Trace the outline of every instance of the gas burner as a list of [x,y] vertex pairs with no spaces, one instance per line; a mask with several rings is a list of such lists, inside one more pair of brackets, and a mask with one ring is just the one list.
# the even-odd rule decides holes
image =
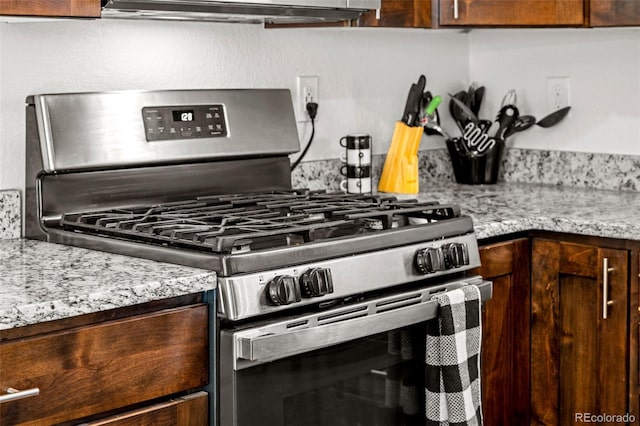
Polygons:
[[283,247],[297,246],[322,241],[393,230],[414,224],[416,220],[423,220],[425,224],[458,217],[459,211],[456,206],[441,205],[436,202],[398,201],[394,198],[369,195],[352,195],[300,189],[288,191],[203,196],[192,200],[146,206],[135,206],[102,211],[64,214],[60,223],[65,229],[77,232],[101,235],[224,254],[234,254]]

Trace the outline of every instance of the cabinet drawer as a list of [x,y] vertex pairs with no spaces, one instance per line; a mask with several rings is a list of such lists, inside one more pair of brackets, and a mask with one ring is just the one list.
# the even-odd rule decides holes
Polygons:
[[0,343],[0,385],[17,389],[40,388],[40,395],[0,404],[0,416],[3,424],[51,424],[80,418],[124,407],[156,398],[199,387],[207,383],[208,351],[207,307],[203,304],[167,310],[13,341]]
[[81,426],[159,426],[163,425],[172,426],[206,426],[208,423],[208,396],[206,392],[199,392],[162,403],[156,404],[140,409],[95,421],[85,423]]

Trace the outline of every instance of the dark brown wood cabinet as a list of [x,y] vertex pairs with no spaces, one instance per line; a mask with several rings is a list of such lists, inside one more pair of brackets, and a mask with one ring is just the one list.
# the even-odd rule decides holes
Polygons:
[[[208,309],[206,304],[200,304],[161,310],[103,322],[82,325],[0,342],[0,385],[21,390],[39,388],[40,395],[0,404],[0,418],[3,424],[21,425],[54,424],[95,416],[115,410],[127,411],[127,407],[199,389],[208,383]],[[172,406],[151,407],[144,413],[135,413],[139,418],[170,418],[180,412],[181,419],[190,419],[184,423],[164,423],[190,425],[207,424],[191,420],[207,418],[206,402],[203,409],[202,398],[196,403],[190,400],[174,402]],[[121,423],[112,424],[144,424],[139,422]]]
[[590,21],[590,26],[595,27],[622,26],[636,26],[640,25],[640,1],[636,0],[591,0],[589,9]]
[[358,23],[359,26],[368,27],[394,27],[417,28],[432,28],[432,0],[382,0],[378,18],[375,11],[368,12],[361,17]]
[[0,0],[0,15],[33,16],[72,17],[100,17],[101,8],[101,4],[100,0],[32,0],[28,1],[20,0]]
[[109,417],[99,420],[83,423],[83,426],[160,426],[158,425],[177,426],[208,425],[207,414],[208,394],[205,392],[197,392],[192,394],[165,402],[156,404],[129,412]]
[[529,357],[530,343],[529,339],[530,273],[530,240],[526,238],[483,246],[480,250],[482,267],[474,271],[493,283],[493,297],[485,305],[483,315],[482,372],[483,404],[484,422],[488,425],[506,425],[527,424],[529,417]]
[[382,0],[378,20],[374,11],[366,14],[359,20],[358,25],[363,26],[428,28],[451,27],[581,27],[586,25],[585,16],[589,0]]
[[487,26],[491,27],[506,26],[526,26],[530,27],[539,26],[584,26],[584,0],[438,0],[438,20],[440,26]]
[[628,409],[627,404],[628,317],[629,250],[610,248],[536,238],[532,241],[531,350],[531,425],[572,425],[580,413],[605,414],[626,414]]

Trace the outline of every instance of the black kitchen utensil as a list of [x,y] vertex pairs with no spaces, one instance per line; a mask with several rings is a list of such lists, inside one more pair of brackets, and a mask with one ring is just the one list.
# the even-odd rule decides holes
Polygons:
[[[426,109],[433,100],[433,95],[429,90],[423,93],[422,101],[420,107],[419,120],[421,121],[426,113]],[[430,118],[429,116],[430,121],[434,121],[439,127],[440,123],[440,117],[436,106],[436,108]],[[437,130],[425,125],[424,130],[425,134],[430,135],[441,135],[441,133]]]
[[488,133],[492,126],[493,122],[490,120],[479,120],[478,125],[483,132]]
[[464,145],[465,143],[469,151],[474,155],[482,155],[493,148],[497,142],[495,138],[488,135],[486,131],[483,131],[481,127],[477,124],[472,122],[468,122],[462,137]]
[[417,124],[418,116],[425,86],[426,86],[426,77],[422,75],[418,78],[418,82],[412,84],[409,92],[402,117],[402,121],[409,126],[413,126]]
[[569,111],[571,107],[567,105],[567,107],[562,108],[555,111],[540,120],[536,124],[541,127],[546,128],[552,127],[557,124],[563,119],[565,118]]
[[418,92],[418,112],[414,118],[413,123],[410,123],[411,126],[416,126],[420,125],[419,120],[419,116],[422,109],[422,102],[424,97],[424,93],[426,85],[426,77],[421,74],[416,85],[416,89]]
[[519,114],[518,108],[511,104],[507,104],[501,108],[495,120],[499,123],[499,127],[494,136],[495,138],[504,140],[507,129],[513,125],[518,118]]
[[515,120],[512,125],[508,127],[504,134],[504,138],[507,138],[514,134],[528,129],[536,124],[536,120],[534,116],[530,115],[522,115]]
[[466,124],[466,120],[463,117],[463,113],[457,105],[453,98],[458,96],[462,96],[462,92],[458,92],[450,99],[449,106],[449,111],[451,116],[458,127],[461,133],[464,132],[464,128]]
[[401,121],[410,126],[410,120],[412,121],[418,111],[419,105],[419,96],[416,85],[415,83],[412,83],[407,98]]
[[459,99],[455,96],[450,94],[452,100],[460,111],[461,124],[463,124],[463,128],[465,127],[467,122],[471,121],[477,124],[479,121],[478,117],[473,112],[463,101]]
[[476,88],[470,96],[470,108],[473,113],[478,117],[481,106],[482,101],[484,96],[485,88],[484,86],[479,86],[481,87]]

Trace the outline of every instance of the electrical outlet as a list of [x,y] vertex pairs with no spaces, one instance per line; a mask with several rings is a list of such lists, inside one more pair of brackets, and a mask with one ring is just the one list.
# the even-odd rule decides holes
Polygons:
[[319,103],[319,76],[297,76],[297,94],[298,122],[305,122],[310,120],[306,108],[307,103],[312,102]]
[[569,104],[569,85],[570,81],[569,77],[547,77],[547,95],[548,111],[552,112],[570,105]]

